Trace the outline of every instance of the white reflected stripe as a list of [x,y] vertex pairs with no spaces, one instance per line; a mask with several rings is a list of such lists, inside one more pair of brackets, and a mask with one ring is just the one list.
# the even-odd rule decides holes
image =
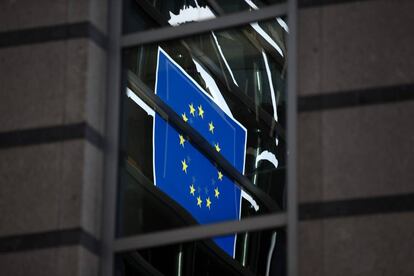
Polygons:
[[282,50],[272,38],[261,28],[257,22],[250,24],[256,32],[272,46],[283,58],[284,55],[282,51]]
[[[278,160],[277,160],[275,155],[272,153],[266,150],[265,150],[256,157],[255,165],[256,169],[258,167],[258,163],[263,160],[269,161],[271,163],[277,168],[278,166]],[[242,192],[242,196],[252,204],[253,207],[254,205],[255,210],[258,211],[259,207],[252,197],[243,191]],[[252,202],[253,200],[254,202],[254,203]],[[256,208],[257,206],[257,210]]]
[[[276,95],[274,90],[272,77],[266,53],[262,50],[262,53],[265,64],[265,66],[268,78],[270,88],[272,104],[274,113],[274,117],[275,121],[278,121],[277,109],[277,105],[275,95]],[[275,142],[277,146],[278,144],[278,140],[276,137]]]
[[214,39],[215,43],[222,58],[225,64],[225,65],[229,72],[234,83],[238,86],[238,85],[237,81],[236,81],[232,71],[222,51],[222,49],[218,42],[218,40],[214,32],[211,32]]
[[276,157],[273,153],[266,150],[265,150],[256,157],[256,168],[258,164],[258,163],[263,160],[268,161],[274,165],[276,169],[278,166],[278,161]]
[[201,76],[205,82],[207,87],[211,93],[215,103],[226,113],[229,117],[234,118],[226,102],[215,81],[211,76],[197,61],[193,59],[193,61],[196,66],[196,68],[198,72]]
[[252,8],[256,10],[259,8],[250,0],[245,0],[246,3]]
[[288,33],[289,33],[289,29],[287,24],[286,23],[282,18],[278,17],[276,19],[280,26]]
[[[282,57],[284,56],[282,51],[281,49],[273,39],[261,28],[257,22],[250,24],[256,31],[259,35],[263,37],[267,42],[279,52]],[[278,17],[276,19],[280,26],[286,30],[288,33],[288,29],[286,24],[282,19]],[[250,0],[245,0],[245,1],[252,9],[256,10],[260,9]]]
[[272,235],[270,248],[269,251],[267,259],[266,272],[265,276],[269,276],[270,270],[270,266],[272,262],[272,256],[275,248],[276,242],[277,234],[275,231]]
[[241,192],[241,196],[245,199],[254,207],[255,211],[258,211],[259,210],[259,206],[253,198],[243,190]]
[[126,93],[128,97],[144,110],[150,116],[154,117],[155,115],[155,111],[139,98],[133,91],[128,88]]
[[277,109],[277,105],[276,101],[275,94],[272,77],[268,61],[266,53],[262,49],[262,54],[264,61],[268,79],[271,95],[272,104],[274,113],[274,117],[275,121],[278,121]]

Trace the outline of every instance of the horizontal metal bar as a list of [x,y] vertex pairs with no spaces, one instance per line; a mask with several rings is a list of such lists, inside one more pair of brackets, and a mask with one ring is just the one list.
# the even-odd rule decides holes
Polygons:
[[243,25],[253,22],[265,20],[286,14],[287,9],[285,4],[277,4],[257,10],[239,12],[227,15],[224,15],[214,19],[185,24],[178,27],[172,27],[172,26],[156,29],[138,32],[125,35],[122,38],[122,47],[126,48],[138,45],[175,39],[210,31],[220,30]]
[[213,148],[207,140],[188,124],[184,122],[180,116],[166,104],[152,91],[133,73],[129,71],[128,76],[128,80],[131,87],[140,97],[143,101],[153,108],[157,113],[180,131],[188,136],[190,141],[196,147],[208,158],[215,163],[221,168],[224,174],[234,180],[238,186],[255,197],[263,207],[265,207],[268,212],[276,212],[282,210],[271,197],[255,185],[252,184],[249,179],[244,176],[238,171],[220,154]]
[[285,226],[287,221],[285,212],[280,214],[264,215],[256,217],[242,219],[241,221],[232,221],[214,224],[192,226],[188,227],[165,231],[156,232],[130,237],[117,239],[114,243],[114,249],[115,253],[152,247],[171,244],[203,239],[234,233],[263,230],[273,228],[281,227]]

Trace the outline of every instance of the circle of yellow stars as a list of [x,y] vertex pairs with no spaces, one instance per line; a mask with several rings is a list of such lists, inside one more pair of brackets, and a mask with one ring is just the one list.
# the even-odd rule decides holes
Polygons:
[[[189,110],[189,114],[193,117],[199,116],[202,119],[204,119],[204,114],[205,112],[202,105],[197,106],[197,110],[193,103],[188,104]],[[189,187],[189,192],[191,196],[196,197],[197,204],[200,208],[203,206],[203,200],[200,195],[196,196],[196,189],[193,182]],[[181,162],[182,167],[182,171],[186,174],[189,167],[185,158]],[[185,137],[181,134],[179,134],[179,144],[184,148],[187,141]],[[215,127],[213,122],[211,120],[208,124],[208,131],[214,134]],[[220,191],[218,185],[214,189],[214,197],[219,200],[220,195]],[[212,202],[209,196],[205,200],[205,206],[210,210]],[[190,120],[185,112],[181,114],[183,121],[187,123]],[[221,171],[217,171],[217,179],[222,182],[223,179],[223,175]],[[214,149],[218,152],[222,151],[218,142],[214,144]]]

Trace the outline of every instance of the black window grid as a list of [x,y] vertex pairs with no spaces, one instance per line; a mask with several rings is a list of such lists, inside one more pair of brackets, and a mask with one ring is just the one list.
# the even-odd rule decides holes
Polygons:
[[[297,111],[296,104],[297,100],[296,91],[296,54],[297,0],[289,0],[285,3],[272,5],[253,11],[244,11],[220,16],[211,20],[185,24],[181,26],[171,27],[160,24],[161,28],[122,35],[122,0],[109,0],[107,79],[105,153],[102,223],[102,236],[101,275],[106,276],[113,275],[115,254],[127,251],[202,239],[228,234],[282,227],[286,227],[287,237],[287,276],[296,276],[298,271],[297,264],[297,224],[298,220],[297,211],[296,164],[296,129]],[[118,175],[120,114],[121,90],[125,85],[124,74],[121,70],[122,50],[133,46],[181,38],[214,30],[221,30],[286,15],[289,25],[288,47],[287,102],[287,130],[285,136],[287,147],[287,211],[243,219],[239,221],[231,221],[206,225],[198,225],[158,232],[139,234],[134,236],[115,238]],[[194,130],[174,117],[175,113],[168,109],[154,94],[149,92],[139,80],[135,80],[134,85],[138,86],[139,96],[152,106],[163,112],[174,125],[192,138],[205,154],[223,166],[224,171],[239,183],[244,188],[248,190],[252,188],[246,178],[239,173],[219,155],[206,146]],[[141,8],[156,21],[162,20],[145,1],[137,1]],[[254,194],[272,209],[278,207],[272,205],[261,191],[253,190]],[[264,113],[265,121],[270,121]],[[211,2],[213,9],[215,1]]]

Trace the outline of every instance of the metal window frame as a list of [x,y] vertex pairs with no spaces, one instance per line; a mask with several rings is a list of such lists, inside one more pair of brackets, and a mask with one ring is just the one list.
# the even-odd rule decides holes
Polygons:
[[244,25],[252,22],[261,21],[288,14],[287,13],[286,4],[277,4],[258,10],[237,12],[227,15],[223,15],[213,19],[196,22],[173,27],[171,26],[124,35],[121,39],[122,43],[122,46],[126,48],[142,44],[144,44],[175,39],[207,32],[221,30]]
[[[126,35],[122,35],[122,0],[109,0],[107,80],[106,109],[106,116],[104,176],[102,219],[102,236],[100,275],[105,276],[112,276],[114,271],[114,254],[125,251],[207,238],[237,232],[254,231],[285,226],[287,234],[287,276],[297,276],[297,229],[296,162],[296,124],[297,118],[296,97],[296,86],[297,78],[296,74],[297,58],[296,50],[297,0],[287,0],[286,4],[273,5],[254,11],[245,11],[221,16],[211,20],[187,24],[176,27],[165,27],[154,30],[140,32]],[[125,238],[115,238],[117,195],[118,150],[119,140],[121,88],[121,53],[123,49],[141,44],[156,42],[180,38],[213,30],[218,30],[245,25],[251,22],[264,20],[276,17],[282,15],[287,15],[289,25],[288,48],[287,108],[287,212],[259,216],[236,221],[205,225],[192,226],[164,231],[142,234]]]

